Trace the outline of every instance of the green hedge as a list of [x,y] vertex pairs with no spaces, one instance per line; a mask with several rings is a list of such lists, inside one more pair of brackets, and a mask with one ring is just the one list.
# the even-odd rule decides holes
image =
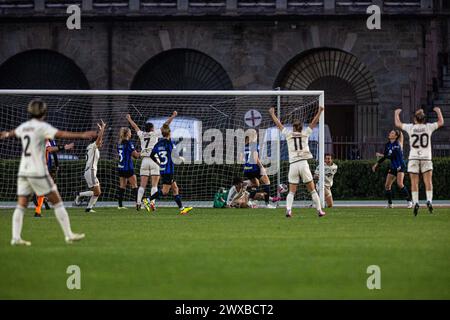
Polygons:
[[[384,198],[384,184],[388,167],[388,160],[383,164],[375,174],[370,170],[375,161],[354,160],[352,161],[336,161],[339,168],[335,178],[333,193],[335,200],[371,200]],[[207,200],[212,201],[215,192],[221,187],[229,188],[234,176],[242,175],[242,165],[211,165],[198,164],[194,165],[177,165],[175,177],[178,181],[183,198],[187,200]],[[85,162],[81,160],[77,161],[62,161],[57,183],[60,191],[65,201],[72,201],[74,193],[87,189],[83,174]],[[16,176],[19,160],[0,160],[0,174],[1,180],[0,201],[14,201],[16,197]],[[112,160],[100,160],[98,177],[102,185],[103,194],[100,201],[111,201],[115,200],[118,184],[118,178],[116,172],[116,162]],[[433,174],[434,192],[434,199],[441,200],[450,199],[450,190],[447,186],[450,179],[450,158],[433,159],[434,170]],[[282,162],[281,171],[282,182],[287,183],[288,162]],[[401,199],[396,186],[394,182],[395,197]],[[126,195],[126,200],[131,200],[131,193],[128,188]],[[272,191],[275,191],[276,183],[272,177]],[[421,182],[420,189],[422,198],[424,197],[423,184]],[[410,181],[407,176],[404,183],[410,188]],[[135,168],[140,168],[140,161],[135,161]],[[311,163],[311,171],[315,168],[316,163]]]

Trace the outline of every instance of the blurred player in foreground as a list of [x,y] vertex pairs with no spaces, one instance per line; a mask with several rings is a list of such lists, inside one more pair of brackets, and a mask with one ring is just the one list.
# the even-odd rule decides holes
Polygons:
[[11,245],[21,245],[30,246],[31,242],[22,239],[21,234],[23,222],[23,217],[29,201],[29,197],[35,192],[38,196],[47,196],[48,200],[53,204],[56,217],[60,224],[64,234],[66,243],[70,243],[85,238],[84,234],[73,233],[71,229],[69,217],[56,186],[53,181],[49,173],[48,168],[45,162],[45,144],[47,139],[91,139],[97,136],[96,131],[91,131],[79,133],[63,131],[60,131],[44,121],[47,113],[47,106],[45,102],[38,100],[32,100],[26,108],[32,119],[25,122],[15,129],[8,132],[0,132],[0,139],[16,137],[21,139],[22,147],[22,155],[19,168],[17,187],[18,202],[12,218],[12,236]]

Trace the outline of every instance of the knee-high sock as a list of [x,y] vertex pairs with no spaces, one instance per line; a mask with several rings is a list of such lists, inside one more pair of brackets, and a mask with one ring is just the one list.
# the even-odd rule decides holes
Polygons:
[[118,201],[119,207],[123,207],[123,200],[124,194],[126,189],[120,188],[119,187],[118,196]]
[[249,196],[250,200],[253,200],[257,192],[256,188],[251,188],[250,193],[249,191]]
[[92,209],[95,205],[99,197],[99,196],[92,195],[92,197],[91,197],[87,207],[87,209]]
[[176,195],[175,194],[174,199],[177,204],[179,208],[179,209],[183,209],[184,208],[181,201],[181,197],[180,195]]
[[63,202],[61,202],[54,206],[55,214],[56,217],[58,221],[59,222],[65,236],[66,237],[70,237],[72,236],[72,232],[70,224],[70,220],[67,212],[65,207],[64,206]]
[[433,199],[433,190],[429,190],[431,191],[426,191],[426,195],[427,201],[429,201],[431,203]]
[[321,206],[320,199],[318,194],[316,190],[314,190],[310,193],[311,195],[311,197],[314,204],[317,210],[320,211],[322,209]]
[[412,191],[412,200],[414,204],[419,203],[419,192],[417,191]]
[[133,198],[136,203],[139,203],[137,202],[138,192],[138,188],[133,188],[132,191]]
[[400,190],[403,195],[404,195],[405,199],[409,202],[411,201],[411,197],[410,196],[409,191],[405,185],[401,190]]
[[291,210],[292,208],[293,203],[294,199],[294,194],[293,192],[289,192],[289,193],[286,198],[286,208],[287,210]]
[[392,190],[385,190],[385,195],[388,201],[388,204],[392,204]]
[[94,193],[92,192],[94,191],[87,191],[83,192],[80,192],[79,195],[81,197],[92,197]]
[[21,234],[23,222],[23,219],[25,208],[21,206],[17,205],[12,218],[12,239],[17,240],[21,239]]
[[270,185],[263,185],[262,188],[265,194],[265,203],[268,204],[269,204],[270,192]]
[[37,199],[37,204],[35,210],[36,213],[41,214],[42,207],[44,202],[45,196],[39,196]]
[[138,191],[137,200],[137,204],[141,204],[142,200],[143,197],[145,192],[145,188],[141,187],[139,187]]
[[[156,187],[152,187],[151,191],[151,195],[150,200],[152,200],[159,199],[160,197],[160,190]],[[156,188],[156,192],[155,190]]]

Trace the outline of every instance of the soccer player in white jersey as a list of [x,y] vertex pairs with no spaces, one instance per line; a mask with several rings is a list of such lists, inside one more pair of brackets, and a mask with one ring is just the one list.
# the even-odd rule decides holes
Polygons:
[[[334,175],[336,174],[338,167],[333,161],[333,158],[331,154],[327,153],[326,155],[325,153],[324,164],[324,191],[325,201],[328,208],[331,208],[333,205],[333,198],[331,190],[331,188],[333,185]],[[319,180],[319,167],[317,167],[315,171],[314,177]]]
[[289,155],[289,172],[288,176],[289,184],[289,193],[286,199],[286,217],[292,217],[292,207],[295,194],[297,190],[300,178],[307,188],[310,193],[319,217],[323,217],[326,213],[322,211],[320,199],[317,193],[311,172],[307,160],[312,159],[313,157],[309,149],[308,141],[313,129],[319,121],[320,115],[324,109],[321,105],[318,111],[309,125],[306,129],[303,129],[302,123],[298,120],[295,120],[293,124],[293,132],[284,127],[280,120],[276,117],[274,108],[270,108],[269,112],[276,125],[279,129],[286,137]]
[[[138,125],[134,122],[129,114],[127,114],[126,118],[137,134],[140,140],[141,146],[141,155],[142,161],[140,171],[140,186],[138,190],[136,209],[140,211],[142,202],[148,182],[149,176],[151,176],[151,182],[152,186],[151,191],[152,196],[156,192],[158,192],[158,185],[160,178],[160,166],[153,161],[150,157],[151,152],[158,141],[158,139],[162,137],[161,129],[155,130],[153,124],[149,122],[146,122],[145,127],[145,131],[141,130]],[[174,111],[164,124],[170,125],[173,120],[177,115],[177,111]],[[146,210],[155,209],[154,199],[150,205],[146,205]],[[147,202],[147,199],[143,200]]]
[[80,192],[75,199],[75,205],[80,206],[80,198],[85,197],[90,197],[90,199],[85,212],[89,213],[90,212],[96,213],[93,209],[98,199],[101,194],[101,190],[100,183],[97,177],[98,163],[100,157],[100,153],[99,149],[101,149],[103,145],[103,138],[106,127],[106,125],[101,119],[101,124],[97,124],[99,130],[98,137],[91,143],[87,146],[86,153],[86,162],[84,174],[84,177],[89,189],[89,191]]
[[423,109],[420,109],[415,112],[413,124],[405,124],[401,122],[400,117],[401,109],[395,109],[395,126],[400,129],[406,131],[409,136],[410,151],[408,161],[408,171],[411,181],[411,187],[412,199],[414,206],[413,212],[415,216],[418,214],[419,206],[419,175],[422,174],[426,192],[427,206],[430,213],[433,213],[432,200],[433,196],[432,177],[432,172],[433,168],[432,161],[431,140],[431,136],[433,132],[444,125],[444,120],[440,108],[436,107],[433,110],[435,111],[438,117],[438,121],[433,123],[426,123],[425,114]]
[[49,173],[45,157],[45,144],[47,139],[91,139],[97,136],[97,132],[91,131],[78,133],[64,131],[60,131],[44,121],[47,111],[47,107],[46,103],[40,100],[32,100],[26,108],[32,119],[25,122],[15,129],[7,132],[0,132],[0,139],[16,137],[21,139],[22,147],[22,154],[19,169],[17,186],[18,202],[12,218],[12,236],[11,245],[24,245],[28,246],[32,243],[22,239],[21,234],[25,210],[28,205],[30,196],[34,193],[39,196],[45,195],[49,201],[53,204],[56,217],[62,228],[67,243],[83,239],[85,235],[72,232],[69,217],[56,186],[53,181]]

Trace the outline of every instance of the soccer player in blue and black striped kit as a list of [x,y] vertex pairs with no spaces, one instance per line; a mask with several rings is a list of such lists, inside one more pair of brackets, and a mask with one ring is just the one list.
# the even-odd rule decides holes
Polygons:
[[164,124],[161,129],[161,133],[163,137],[154,147],[150,155],[151,159],[160,166],[160,173],[163,186],[161,191],[160,190],[153,193],[149,199],[144,199],[143,202],[147,210],[155,210],[154,199],[159,199],[162,190],[162,195],[167,195],[171,189],[174,199],[177,204],[182,215],[186,214],[193,209],[190,207],[183,207],[178,186],[174,178],[174,165],[172,157],[172,152],[175,147],[171,139],[171,131],[168,124]]
[[390,165],[386,179],[385,186],[385,193],[388,200],[388,204],[387,208],[393,208],[392,201],[392,190],[391,188],[393,183],[397,178],[397,185],[408,203],[408,208],[412,208],[412,204],[410,194],[407,188],[403,183],[404,177],[406,170],[406,165],[403,158],[403,136],[400,130],[391,130],[388,137],[389,141],[385,146],[384,154],[377,153],[377,156],[381,156],[377,163],[371,168],[375,172],[378,166],[386,159],[390,159]]

